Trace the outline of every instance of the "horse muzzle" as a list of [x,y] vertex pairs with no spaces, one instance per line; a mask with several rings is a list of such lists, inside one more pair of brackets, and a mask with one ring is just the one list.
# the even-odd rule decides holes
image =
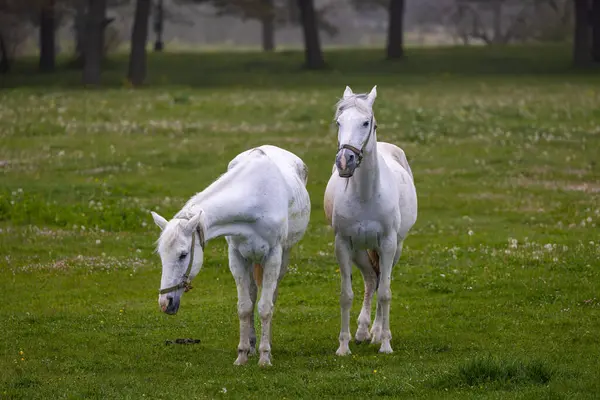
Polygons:
[[175,294],[169,294],[165,295],[161,295],[159,298],[159,305],[161,310],[167,314],[172,315],[176,314],[179,308],[180,304],[180,296]]
[[336,166],[340,177],[347,178],[353,176],[354,172],[358,165],[357,158],[356,154],[352,150],[345,148],[339,150],[336,156]]

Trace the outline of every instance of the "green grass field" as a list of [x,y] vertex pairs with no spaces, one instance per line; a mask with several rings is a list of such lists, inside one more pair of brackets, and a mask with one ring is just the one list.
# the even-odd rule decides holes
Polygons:
[[[600,387],[600,76],[590,71],[571,71],[568,47],[415,49],[401,63],[385,63],[377,50],[328,51],[329,70],[311,73],[300,68],[302,53],[223,53],[150,55],[148,86],[134,91],[122,83],[127,59],[119,55],[108,61],[103,88],[82,90],[79,72],[62,68],[52,75],[35,75],[35,60],[20,61],[12,74],[1,78],[0,105],[0,315],[0,398],[179,398],[413,398],[574,399],[597,398]],[[227,267],[225,240],[208,243],[204,267],[175,317],[160,313],[157,302],[161,263],[153,248],[159,233],[148,210],[171,217],[188,198],[218,177],[237,153],[266,142],[291,150],[307,162],[313,211],[306,236],[293,252],[290,271],[282,282],[273,322],[273,368],[260,369],[255,356],[245,367],[234,367],[238,334],[235,285]],[[360,93],[379,85],[375,108],[379,140],[393,142],[405,149],[415,175],[419,199],[419,218],[393,273],[391,319],[393,355],[378,355],[378,346],[351,344],[352,357],[335,357],[339,327],[339,276],[333,252],[333,233],[326,225],[321,204],[336,150],[336,136],[332,126],[333,106],[347,84]],[[355,271],[351,330],[354,334],[363,290],[359,272]],[[165,345],[165,341],[186,336],[202,340],[196,345]]]

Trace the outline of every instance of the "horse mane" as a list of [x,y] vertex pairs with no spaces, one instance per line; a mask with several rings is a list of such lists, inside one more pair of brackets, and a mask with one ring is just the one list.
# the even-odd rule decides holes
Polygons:
[[341,99],[335,104],[336,110],[334,120],[337,120],[341,113],[350,108],[355,108],[362,113],[370,117],[373,113],[371,108],[366,101],[369,95],[365,93],[360,94],[354,94],[346,98]]
[[171,247],[175,241],[177,237],[179,237],[181,231],[181,227],[179,223],[172,228],[162,230],[160,235],[156,243],[156,251],[160,251],[160,248]]

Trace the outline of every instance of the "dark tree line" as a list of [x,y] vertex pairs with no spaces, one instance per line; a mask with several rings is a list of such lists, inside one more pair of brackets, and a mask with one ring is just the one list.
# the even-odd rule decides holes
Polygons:
[[[65,7],[74,10],[74,36],[76,44],[76,65],[82,68],[82,80],[84,84],[95,85],[101,82],[102,63],[104,56],[104,41],[105,29],[111,20],[106,17],[107,7],[132,0],[0,0],[0,74],[10,70],[10,53],[5,35],[11,30],[1,26],[11,19],[24,19],[39,27],[39,67],[41,71],[53,72],[55,65],[55,32],[65,14]],[[222,14],[228,14],[258,20],[262,27],[262,46],[265,51],[275,50],[275,31],[279,25],[292,23],[301,25],[304,43],[306,68],[313,69],[325,68],[326,64],[321,47],[320,32],[324,31],[334,35],[336,29],[326,18],[327,8],[316,9],[314,0],[179,0],[190,3],[210,3]],[[135,86],[142,85],[146,77],[146,46],[148,39],[150,11],[154,14],[154,30],[156,35],[155,50],[160,51],[163,47],[162,35],[165,11],[163,7],[163,0],[135,0],[135,10],[131,36],[131,47],[127,75],[128,80]],[[573,57],[575,65],[587,65],[600,62],[600,0],[570,0],[574,14]],[[376,6],[388,13],[388,25],[386,49],[386,59],[402,59],[404,55],[403,33],[404,29],[405,0],[349,0],[358,11],[371,10]],[[473,3],[482,4],[498,12],[506,0],[458,0],[460,4]],[[557,0],[526,0],[527,4],[549,4],[554,7]],[[498,16],[493,27],[494,37],[503,37]]]

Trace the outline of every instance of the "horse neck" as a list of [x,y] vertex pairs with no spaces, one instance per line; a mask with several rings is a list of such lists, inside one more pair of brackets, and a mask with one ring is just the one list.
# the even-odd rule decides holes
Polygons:
[[239,178],[243,180],[243,177],[237,177],[233,174],[227,173],[217,181],[212,184],[202,192],[197,194],[189,200],[186,204],[176,215],[176,217],[185,218],[189,218],[201,211],[202,214],[200,225],[204,232],[205,241],[222,236],[245,236],[249,234],[249,228],[243,213],[244,195],[244,186],[233,182]]
[[374,131],[363,151],[363,158],[358,169],[357,167],[351,181],[351,185],[353,190],[360,199],[362,201],[366,201],[372,198],[376,193],[379,183],[379,170],[376,135]]

